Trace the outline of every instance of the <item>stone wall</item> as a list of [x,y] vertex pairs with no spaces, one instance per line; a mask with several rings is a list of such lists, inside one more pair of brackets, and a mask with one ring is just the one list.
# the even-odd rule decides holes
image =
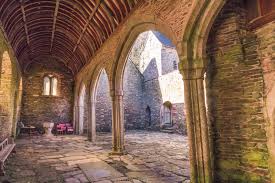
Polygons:
[[15,136],[16,132],[16,124],[20,118],[21,100],[22,92],[21,73],[20,68],[15,57],[14,56],[13,52],[5,38],[3,34],[0,29],[0,141],[7,137]]
[[266,129],[266,122],[264,118],[263,104],[263,90],[264,84],[262,70],[257,52],[258,41],[254,33],[246,29],[246,23],[245,14],[240,1],[229,1],[226,5],[216,20],[209,36],[208,45],[208,50],[211,61],[207,74],[208,84],[208,98],[210,117],[212,125],[213,140],[215,159],[215,170],[216,182],[270,182],[268,166],[268,156]]
[[[184,93],[183,82],[182,77],[178,70],[178,64],[179,60],[177,52],[175,48],[172,44],[169,39],[162,34],[158,32],[147,31],[141,34],[137,39],[137,40],[141,39],[145,42],[145,46],[141,46],[140,52],[139,69],[142,74],[144,78],[143,89],[143,112],[145,116],[146,107],[150,107],[151,113],[151,121],[152,125],[149,128],[158,130],[162,128],[163,118],[162,112],[164,103],[169,101],[172,105],[172,118],[173,128],[175,132],[186,133],[186,128],[184,110]],[[147,38],[143,38],[143,34],[147,34]],[[140,42],[141,41],[136,41],[135,45]],[[147,125],[144,126],[148,127]]]
[[[38,127],[42,126],[44,122],[72,122],[73,102],[73,84],[74,80],[71,74],[64,65],[57,61],[54,61],[50,58],[45,58],[40,60],[39,59],[39,63],[33,64],[29,67],[23,78],[23,99],[22,121],[26,124],[30,124]],[[57,96],[49,96],[43,95],[43,77],[48,74],[52,74],[56,76],[58,80]]]
[[144,116],[145,109],[143,106],[144,97],[143,92],[143,77],[136,66],[129,60],[128,61],[125,68],[123,80],[123,84],[124,96],[123,95],[124,110],[125,128],[128,129],[134,130],[135,129],[144,129],[145,125]]
[[274,21],[270,23],[258,28],[253,31],[257,35],[257,39],[259,43],[258,50],[259,58],[261,62],[263,70],[264,82],[264,86],[265,90],[264,95],[265,103],[266,119],[269,123],[268,127],[269,149],[271,154],[270,165],[272,169],[273,180],[275,180],[275,38],[274,33],[275,29],[275,25]]

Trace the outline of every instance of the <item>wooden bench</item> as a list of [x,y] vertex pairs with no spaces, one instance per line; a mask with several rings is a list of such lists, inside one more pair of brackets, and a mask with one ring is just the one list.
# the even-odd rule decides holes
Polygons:
[[10,141],[7,137],[3,142],[0,143],[0,176],[4,176],[5,174],[4,167],[4,163],[12,152],[15,153],[15,145],[17,145],[13,143],[13,139],[10,139]]

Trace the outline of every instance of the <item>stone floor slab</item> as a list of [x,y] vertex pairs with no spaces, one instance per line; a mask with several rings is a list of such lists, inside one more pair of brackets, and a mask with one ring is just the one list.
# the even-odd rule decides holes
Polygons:
[[[12,183],[61,183],[65,182],[78,183],[82,183],[95,182],[94,179],[88,179],[88,177],[95,176],[98,183],[155,183],[176,183],[181,182],[188,183],[190,178],[190,171],[189,167],[187,137],[179,135],[144,131],[131,131],[126,133],[125,140],[125,144],[128,154],[121,156],[110,156],[112,145],[112,134],[98,134],[96,143],[87,142],[87,137],[71,135],[65,136],[59,136],[51,138],[46,138],[42,136],[32,137],[26,137],[16,140],[17,148],[17,153],[9,158],[6,164],[6,169],[7,175],[4,177],[0,177],[0,182],[7,180]],[[85,163],[87,167],[85,171]]]
[[106,163],[102,161],[97,161],[99,162],[94,162],[82,164],[79,165],[80,169],[83,171],[86,176],[91,182],[95,181],[99,181],[104,179],[108,179],[121,177],[124,175],[117,171],[112,167]]

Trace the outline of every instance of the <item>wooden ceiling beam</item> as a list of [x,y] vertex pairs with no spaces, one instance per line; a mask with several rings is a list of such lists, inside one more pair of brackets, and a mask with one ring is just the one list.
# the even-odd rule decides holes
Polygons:
[[59,8],[60,0],[56,0],[56,3],[54,15],[53,25],[52,32],[51,41],[50,52],[51,54],[52,50],[54,39],[56,28],[56,24],[58,13]]
[[21,1],[21,10],[23,18],[25,32],[26,36],[27,44],[30,45],[29,37],[27,24],[26,20],[26,16],[24,6],[24,5]]
[[76,74],[87,62],[91,60],[95,53],[111,35],[117,27],[137,5],[140,2],[145,0],[67,0],[3,0],[2,5],[0,2],[1,16],[1,23],[14,50],[22,67],[29,62],[33,62],[34,57],[43,54],[54,56],[58,56],[65,61],[66,65]]
[[101,4],[104,0],[96,0],[96,4],[94,8],[92,13],[90,15],[87,22],[86,23],[78,40],[73,50],[73,54],[75,52],[84,35],[91,21],[98,9]]

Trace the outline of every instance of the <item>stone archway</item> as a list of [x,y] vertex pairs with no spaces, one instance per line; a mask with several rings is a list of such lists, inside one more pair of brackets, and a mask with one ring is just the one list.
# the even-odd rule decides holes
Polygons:
[[[206,48],[206,44],[211,27],[218,14],[226,2],[225,0],[202,1],[198,0],[194,5],[194,9],[193,13],[188,21],[188,26],[184,29],[182,45],[183,53],[181,58],[180,69],[185,81],[185,94],[187,129],[189,133],[190,153],[190,161],[192,168],[191,182],[214,182],[214,160],[212,146],[212,140],[209,136],[209,129],[211,125],[207,120],[206,113],[204,76],[207,63]],[[196,145],[192,140],[196,139]]]
[[[96,140],[96,125],[97,127],[96,120],[96,111],[97,93],[99,85],[100,77],[101,79],[102,74],[107,73],[102,65],[98,65],[95,70],[91,78],[92,78],[91,80],[89,94],[90,92],[89,99],[89,110],[88,129],[88,139],[93,142],[97,141]],[[108,84],[109,86],[109,81]]]
[[167,102],[164,102],[161,113],[162,113],[162,117],[161,124],[163,126],[165,125],[172,126],[172,103],[169,101],[165,101]]
[[113,102],[113,134],[114,144],[113,153],[118,154],[122,154],[124,150],[124,113],[123,108],[124,110],[123,103],[123,76],[127,60],[128,54],[134,42],[140,34],[140,33],[145,32],[150,30],[154,30],[158,31],[162,33],[166,36],[169,37],[174,45],[177,45],[175,39],[174,33],[161,22],[155,23],[152,19],[152,21],[138,23],[129,28],[129,32],[128,33],[120,44],[120,46],[116,54],[116,60],[113,66],[111,81],[112,82],[111,89],[111,94]]

